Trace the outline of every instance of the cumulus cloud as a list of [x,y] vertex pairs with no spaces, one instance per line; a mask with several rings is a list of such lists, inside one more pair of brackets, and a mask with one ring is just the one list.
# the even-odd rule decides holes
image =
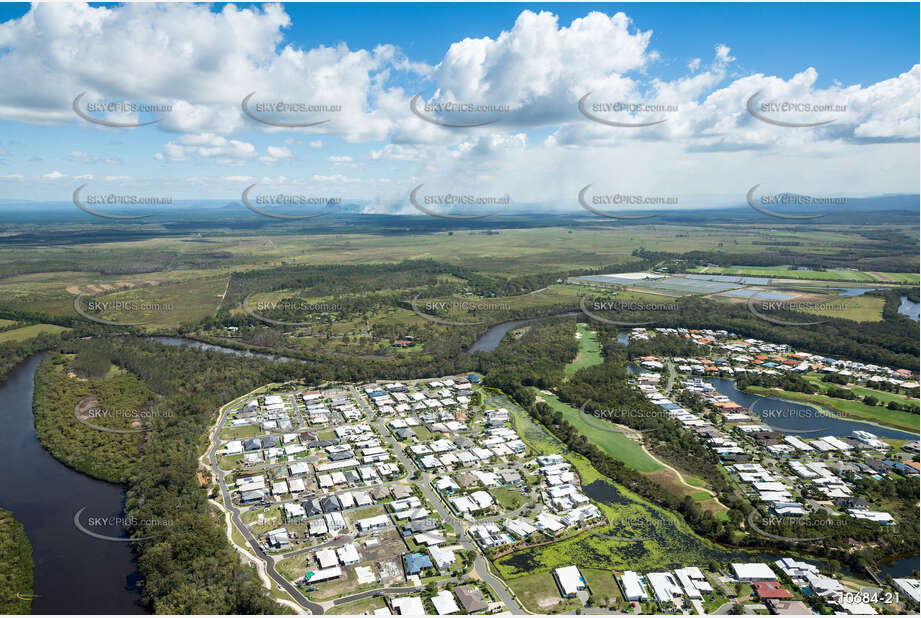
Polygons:
[[[130,4],[107,7],[76,4],[34,4],[23,17],[0,24],[0,69],[7,85],[0,93],[0,119],[39,124],[69,124],[95,131],[114,131],[78,119],[69,108],[75,95],[86,91],[85,101],[128,101],[168,105],[155,126],[123,133],[115,146],[141,142],[172,172],[192,165],[269,166],[303,157],[323,163],[318,149],[348,141],[350,155],[325,155],[334,172],[361,165],[365,180],[339,174],[313,176],[313,182],[348,183],[375,196],[386,178],[395,193],[377,202],[402,201],[403,184],[442,178],[484,185],[528,199],[568,200],[573,188],[612,175],[604,170],[614,164],[649,183],[668,182],[701,189],[762,160],[789,171],[823,169],[833,162],[844,170],[837,182],[864,189],[878,177],[858,178],[870,156],[891,177],[917,182],[917,153],[906,148],[918,141],[921,66],[901,67],[879,83],[820,83],[818,71],[805,63],[791,76],[745,71],[725,41],[705,41],[711,52],[700,57],[671,59],[666,77],[650,24],[634,22],[627,14],[593,11],[566,24],[551,12],[524,10],[498,34],[448,42],[436,64],[425,63],[386,42],[371,49],[356,49],[344,43],[306,48],[286,38],[292,23],[283,6],[240,7],[181,4]],[[595,122],[579,112],[578,102],[587,95],[587,106],[621,103],[653,105],[654,111],[628,112],[596,111],[596,115],[625,122],[665,120],[651,127],[621,128]],[[829,112],[764,110],[764,116],[790,122],[833,121],[808,129],[779,126],[756,118],[745,106],[754,94],[756,106],[789,102],[824,106]],[[86,146],[63,157],[75,164],[122,162]],[[220,171],[197,171],[187,182],[223,182]],[[446,102],[488,106],[487,111],[444,111]],[[431,118],[460,122],[491,121],[477,128],[444,127]],[[106,113],[103,117],[125,121],[149,117],[132,113]],[[325,122],[307,128],[281,128],[273,122]],[[409,111],[419,87],[425,119]],[[36,177],[53,182],[66,176],[56,170]],[[244,114],[241,103],[252,92],[248,109],[265,123]],[[782,164],[793,152],[800,161],[798,167]],[[295,106],[294,111],[272,111],[277,103]],[[270,171],[247,169],[256,179]],[[664,171],[653,175],[649,160]]]

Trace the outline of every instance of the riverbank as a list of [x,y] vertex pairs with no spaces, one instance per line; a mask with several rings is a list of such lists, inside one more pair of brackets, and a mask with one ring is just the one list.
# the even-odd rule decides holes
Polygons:
[[[23,591],[24,595],[32,593],[31,611],[37,614],[144,614],[136,584],[140,575],[129,543],[102,540],[83,533],[74,524],[74,515],[83,511],[83,523],[94,519],[116,522],[124,519],[124,495],[120,486],[93,479],[66,466],[44,449],[37,439],[33,414],[34,377],[44,354],[36,354],[14,368],[0,387],[0,401],[5,402],[0,414],[0,486],[4,487],[3,506],[20,522],[31,549],[33,568],[29,568],[29,577],[35,577],[31,589]],[[117,538],[125,537],[124,528],[117,523],[95,526],[94,532]],[[5,558],[0,563],[0,579],[7,573],[8,562]],[[6,595],[1,595],[0,603],[10,600]],[[6,532],[0,531],[0,538],[7,538]]]
[[0,508],[0,614],[31,614],[31,598],[34,588],[34,565],[31,546],[25,532],[24,526],[14,518],[11,512]]
[[[141,455],[140,449],[143,442],[140,420],[141,411],[148,412],[154,395],[139,379],[130,373],[112,368],[101,378],[78,378],[71,368],[72,355],[49,353],[36,370],[33,405],[36,433],[42,446],[61,463],[93,478],[112,483],[126,483]],[[98,412],[98,418],[92,418],[92,426],[78,419],[78,407],[87,400]],[[135,414],[138,418],[137,428],[132,422]],[[105,431],[96,427],[105,427],[113,431]]]
[[[916,435],[919,433],[919,417],[910,413],[886,408],[881,406],[869,406],[858,401],[841,400],[823,395],[801,393],[783,390],[778,388],[770,388],[758,386],[748,386],[744,392],[755,395],[770,396],[815,406],[819,411],[830,416],[838,417],[843,416],[877,425],[910,432]],[[840,413],[839,415],[828,414],[828,409]]]

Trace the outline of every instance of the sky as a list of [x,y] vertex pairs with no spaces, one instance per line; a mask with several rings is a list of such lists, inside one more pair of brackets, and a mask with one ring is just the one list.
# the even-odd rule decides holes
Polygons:
[[[590,196],[623,195],[673,198],[678,207],[738,205],[755,183],[770,191],[853,197],[919,192],[919,4],[581,4],[71,4],[0,4],[0,199],[66,202],[81,184],[94,192],[183,199],[238,200],[245,187],[256,184],[260,193],[359,200],[367,212],[413,212],[410,193],[422,184],[424,196],[508,197],[513,204],[577,211],[579,190],[592,184]],[[108,111],[114,102],[161,106],[158,112]],[[485,111],[444,111],[447,103],[486,107]],[[279,114],[269,106],[280,101],[302,110]],[[114,128],[103,123],[153,123]]]

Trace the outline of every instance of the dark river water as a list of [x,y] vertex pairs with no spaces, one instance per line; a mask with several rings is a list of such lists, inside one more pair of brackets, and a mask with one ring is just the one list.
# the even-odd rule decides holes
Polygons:
[[544,319],[548,319],[558,317],[566,317],[580,315],[585,315],[580,312],[573,311],[543,318],[537,318],[505,322],[492,327],[473,344],[467,353],[484,352],[491,352],[498,346],[504,337],[510,330]]
[[921,570],[919,563],[921,560],[918,555],[903,558],[881,568],[878,575],[883,579],[888,575],[892,575],[894,578],[911,577],[915,577],[911,572]]
[[718,392],[728,397],[736,403],[746,408],[752,406],[752,411],[763,418],[766,411],[769,417],[762,419],[765,423],[779,430],[809,438],[825,435],[850,436],[854,430],[867,431],[882,437],[918,440],[918,435],[865,422],[851,420],[836,416],[820,415],[810,406],[773,397],[763,397],[738,391],[733,380],[709,378],[705,380],[714,385]]
[[[0,505],[9,510],[23,526],[31,544],[35,566],[35,585],[32,611],[36,614],[143,614],[135,587],[138,575],[129,543],[96,539],[79,531],[74,524],[74,514],[85,508],[81,523],[86,524],[90,518],[123,517],[123,493],[120,486],[92,479],[61,464],[43,449],[36,438],[32,410],[34,375],[42,355],[36,355],[18,366],[0,388]],[[93,526],[94,532],[118,538],[125,538],[123,527],[114,526]]]

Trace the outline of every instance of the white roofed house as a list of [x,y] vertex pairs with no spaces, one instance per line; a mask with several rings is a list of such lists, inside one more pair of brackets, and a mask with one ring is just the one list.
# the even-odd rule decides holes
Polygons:
[[306,512],[304,508],[301,504],[293,503],[286,503],[284,506],[285,516],[287,521],[298,521],[304,519],[306,516]]
[[339,561],[344,565],[350,565],[358,563],[360,559],[359,553],[354,543],[348,543],[338,548],[336,551]]
[[417,616],[426,615],[426,611],[420,597],[393,597],[390,602],[393,609],[400,615],[413,615]]
[[731,566],[737,580],[752,582],[759,581],[777,581],[777,576],[771,568],[766,563],[732,563]]
[[692,599],[702,599],[704,594],[714,591],[712,586],[698,567],[687,567],[674,570],[675,574],[683,587],[688,597]]
[[640,602],[648,600],[649,597],[640,577],[636,572],[630,571],[625,571],[620,578],[621,590],[625,599],[629,602]]
[[667,572],[647,573],[647,579],[652,587],[655,596],[658,603],[663,609],[678,604],[677,601],[681,599],[684,593],[674,576]]
[[315,556],[318,563],[321,568],[329,568],[338,565],[338,558],[335,551],[329,548],[325,548],[317,552]]
[[438,615],[447,615],[457,613],[460,609],[455,600],[454,595],[447,589],[442,590],[431,598],[432,603],[435,608]]
[[554,576],[560,589],[561,593],[564,598],[574,598],[578,592],[587,588],[586,583],[581,574],[577,566],[571,565],[564,567],[558,568],[553,571]]
[[432,546],[428,548],[433,562],[439,571],[443,571],[451,566],[455,562],[456,558],[453,550],[439,547],[437,546]]

